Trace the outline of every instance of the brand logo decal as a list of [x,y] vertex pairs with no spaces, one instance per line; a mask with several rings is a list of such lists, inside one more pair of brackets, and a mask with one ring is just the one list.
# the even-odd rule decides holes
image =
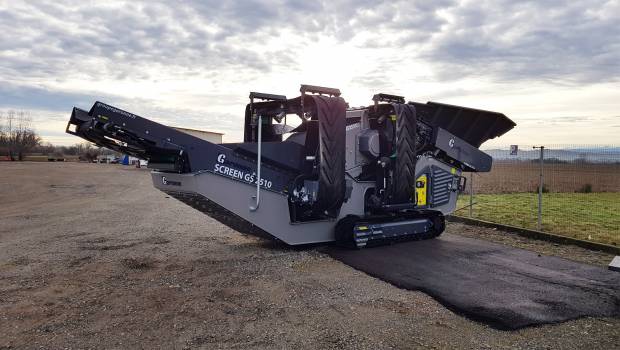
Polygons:
[[181,186],[181,182],[177,181],[168,180],[165,176],[162,176],[162,184],[164,185]]
[[356,124],[347,125],[345,129],[345,131],[348,131],[361,127],[361,123],[354,123]]
[[243,181],[247,183],[254,184],[259,184],[264,187],[268,189],[272,187],[272,181],[263,178],[259,179],[256,173],[248,170],[242,170],[235,167],[240,167],[240,165],[226,160],[225,154],[219,154],[217,157],[217,163],[214,164],[214,172],[225,176],[231,178]]

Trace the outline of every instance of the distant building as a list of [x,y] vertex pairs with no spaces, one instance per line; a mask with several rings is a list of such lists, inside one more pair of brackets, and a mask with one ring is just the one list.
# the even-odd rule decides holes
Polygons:
[[123,165],[135,165],[146,166],[148,165],[148,161],[146,160],[127,155],[123,155],[125,156],[122,158],[120,163]]
[[97,163],[110,163],[116,159],[117,157],[116,155],[112,154],[107,154],[103,155],[98,155],[96,159],[97,161]]
[[172,127],[176,130],[185,133],[212,143],[221,144],[222,142],[222,138],[223,134],[216,132],[208,131],[193,129],[177,127]]

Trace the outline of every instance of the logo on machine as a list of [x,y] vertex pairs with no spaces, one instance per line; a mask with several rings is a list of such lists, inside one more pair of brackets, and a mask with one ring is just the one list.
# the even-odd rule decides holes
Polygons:
[[268,189],[272,187],[272,181],[262,178],[260,180],[255,172],[246,171],[238,169],[232,166],[239,166],[241,165],[228,161],[227,163],[225,154],[219,154],[217,157],[217,162],[214,166],[214,172],[225,176],[231,178],[243,181],[252,184],[256,184],[258,183],[262,186]]
[[134,114],[121,110],[103,103],[99,102],[98,102],[96,106],[99,107],[101,107],[107,110],[112,112],[117,113],[124,116],[132,119],[136,119],[137,116]]
[[354,123],[356,124],[347,125],[345,129],[346,132],[347,130],[347,132],[354,129],[359,128],[361,127],[361,123]]
[[168,180],[165,176],[162,176],[162,184],[164,185],[181,186],[181,182],[177,181]]
[[453,139],[452,137],[449,141],[449,147],[452,148],[454,147],[455,143],[454,137]]

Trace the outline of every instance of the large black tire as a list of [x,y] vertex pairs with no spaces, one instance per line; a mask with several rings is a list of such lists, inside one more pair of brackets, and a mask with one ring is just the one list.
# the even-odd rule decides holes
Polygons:
[[319,186],[318,190],[316,208],[324,212],[331,216],[335,216],[343,203],[345,195],[346,184],[345,180],[346,132],[346,103],[342,98],[322,96],[312,96],[316,106],[317,115],[319,123],[319,161],[318,165],[319,169]]
[[391,204],[407,203],[414,199],[415,183],[416,151],[417,123],[415,106],[406,104],[392,104],[397,117],[395,138],[394,142],[396,157],[393,170],[393,175],[389,191]]

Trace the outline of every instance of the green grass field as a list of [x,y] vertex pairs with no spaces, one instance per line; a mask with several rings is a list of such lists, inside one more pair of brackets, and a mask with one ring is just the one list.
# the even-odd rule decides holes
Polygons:
[[[620,245],[620,193],[544,193],[543,200],[542,231],[609,244]],[[516,193],[514,194],[483,194],[474,196],[473,218],[531,229],[537,229],[537,193]],[[461,195],[456,209],[465,207],[469,205],[469,195]],[[469,208],[464,208],[454,214],[469,218]]]

